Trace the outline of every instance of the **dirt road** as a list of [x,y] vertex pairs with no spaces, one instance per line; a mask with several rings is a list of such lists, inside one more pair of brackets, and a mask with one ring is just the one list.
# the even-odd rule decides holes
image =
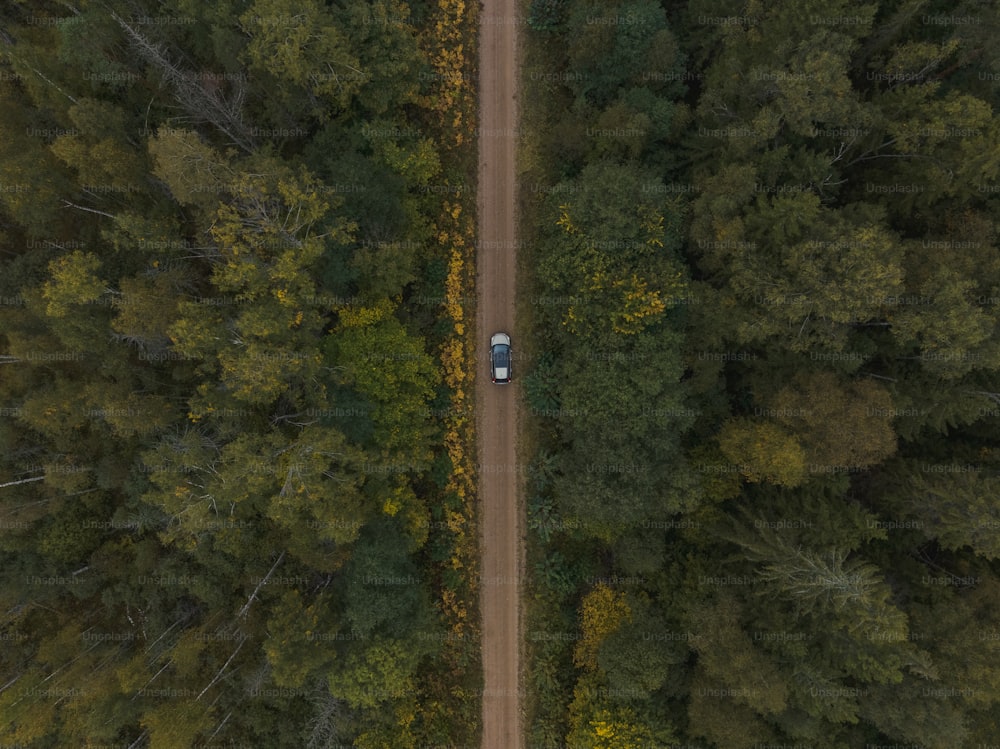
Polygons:
[[[519,495],[520,473],[515,450],[517,423],[518,339],[514,331],[516,247],[515,192],[517,129],[516,85],[517,79],[517,4],[512,0],[483,0],[480,27],[478,246],[478,320],[477,425],[479,448],[481,519],[481,567],[482,647],[484,676],[482,749],[519,749],[523,748],[519,686],[520,618],[520,578],[523,566]],[[493,385],[489,379],[489,336],[498,330],[512,335],[513,385]]]

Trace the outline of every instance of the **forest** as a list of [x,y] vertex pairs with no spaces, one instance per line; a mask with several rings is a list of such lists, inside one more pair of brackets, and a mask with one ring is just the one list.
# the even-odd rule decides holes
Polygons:
[[[991,746],[1000,734],[1000,269],[1000,9],[986,0],[875,0],[524,0],[519,341],[531,468],[526,499],[529,565],[524,688],[532,749],[725,749]],[[410,749],[475,745],[481,708],[472,380],[475,242],[475,33],[478,5],[460,0],[76,0],[10,0],[0,11],[0,744],[13,747],[248,747]]]
[[521,202],[528,254],[520,312],[531,339],[522,355],[532,468],[527,497],[529,576],[526,685],[530,746],[594,749],[807,747],[829,749],[887,746],[932,749],[991,746],[1000,734],[1000,305],[1000,121],[1000,12],[992,2],[760,0],[530,0],[525,4],[524,125]]
[[469,308],[474,213],[472,57],[476,14],[460,0],[222,0],[205,4],[195,0],[12,0],[0,10],[0,647],[0,742],[6,747],[323,747],[415,748],[473,741],[480,721],[475,514],[469,467],[470,413],[464,381],[471,348],[463,322]]

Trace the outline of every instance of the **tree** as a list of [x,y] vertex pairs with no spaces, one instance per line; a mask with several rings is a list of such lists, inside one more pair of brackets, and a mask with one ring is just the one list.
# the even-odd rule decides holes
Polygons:
[[[927,685],[926,681],[909,677],[901,683],[890,686],[880,685],[872,687],[866,699],[860,702],[860,713],[862,718],[873,725],[885,735],[934,749],[945,749],[965,740],[968,731],[962,710],[949,695],[950,689]],[[944,698],[927,695],[944,694]]]
[[[444,399],[431,350],[441,345],[442,329],[414,336],[412,292],[433,290],[426,246],[441,208],[436,191],[420,188],[454,170],[459,155],[437,153],[438,131],[377,141],[363,134],[374,122],[414,133],[431,106],[422,84],[425,8],[411,25],[407,6],[392,0],[327,3],[129,3],[127,10],[42,1],[4,5],[0,44],[0,565],[3,571],[0,664],[0,742],[37,746],[79,746],[92,743],[169,747],[238,742],[285,749],[341,742],[382,749],[469,742],[474,723],[472,681],[451,678],[474,653],[474,641],[421,636],[441,629],[432,601],[444,595],[449,623],[461,629],[468,569],[444,569],[439,556],[469,557],[446,529],[424,555],[430,508],[461,503],[439,495],[450,464],[436,458],[439,431],[428,414],[431,401]],[[392,300],[387,319],[350,326],[334,296]],[[327,357],[323,345],[342,331],[350,356]],[[467,204],[458,194],[447,210],[457,217]],[[390,356],[371,356],[383,344]]]
[[274,683],[281,687],[298,688],[310,681],[315,674],[326,670],[334,659],[335,650],[329,646],[329,640],[337,634],[325,628],[320,616],[329,603],[323,596],[307,604],[298,590],[290,589],[283,594],[268,623],[269,638],[263,648],[273,672]]
[[[657,744],[655,736],[636,734],[662,705],[686,710],[677,741],[726,749],[786,743],[834,749],[895,741],[930,747],[975,743],[995,734],[993,649],[991,637],[992,561],[993,424],[1000,399],[996,309],[1000,291],[994,199],[1000,130],[990,114],[996,99],[994,37],[996,10],[970,2],[956,6],[976,21],[961,25],[921,0],[884,4],[818,0],[732,3],[695,0],[666,12],[684,29],[678,55],[650,65],[645,45],[667,47],[666,24],[626,3],[569,5],[561,33],[529,40],[529,60],[566,78],[536,84],[532,124],[559,134],[529,143],[528,177],[551,187],[552,196],[535,201],[535,290],[561,302],[537,305],[538,350],[555,352],[556,373],[543,364],[525,385],[531,404],[560,411],[537,425],[549,472],[529,494],[529,519],[542,545],[533,568],[553,598],[536,608],[536,621],[561,628],[570,569],[589,562],[606,573],[642,575],[626,599],[631,614],[601,638],[595,665],[567,678],[570,649],[579,662],[587,630],[577,647],[540,646],[532,684],[540,697],[532,738],[539,745]],[[647,615],[658,618],[658,632],[678,620],[691,645],[679,664],[640,640]],[[683,521],[663,531],[639,525],[664,517]],[[693,483],[659,473],[660,464],[677,466]],[[669,88],[693,81],[682,103]],[[691,422],[673,415],[687,408],[698,414]]]
[[669,628],[664,620],[651,611],[649,605],[633,606],[631,608],[631,619],[608,634],[598,646],[597,664],[607,677],[610,695],[620,695],[622,700],[648,700],[688,657],[687,649],[678,641],[663,642],[660,638]]
[[794,545],[769,525],[756,523],[753,531],[737,524],[730,530],[722,530],[723,537],[739,545],[743,557],[757,565],[753,575],[762,583],[756,590],[765,600],[784,602],[789,618],[804,618],[807,626],[828,632],[822,641],[826,662],[834,661],[840,670],[866,682],[897,683],[903,678],[904,669],[923,674],[933,673],[933,668],[910,640],[906,613],[893,603],[893,592],[877,567],[859,556],[850,556],[842,548],[812,549]]
[[187,700],[165,700],[158,706],[152,708],[145,712],[142,719],[142,725],[148,732],[151,748],[160,749],[179,749],[190,746],[214,724],[212,713],[209,709],[194,706]]
[[[662,187],[661,179],[631,164],[619,165],[606,162],[596,162],[585,167],[577,179],[560,184],[550,202],[553,222],[546,233],[555,245],[543,261],[540,274],[552,291],[567,296],[581,296],[586,303],[591,291],[599,291],[617,282],[620,296],[627,290],[633,292],[635,301],[654,299],[640,292],[657,292],[662,305],[658,311],[668,306],[663,298],[684,296],[683,270],[674,253],[680,245],[680,207],[658,198],[657,186]],[[586,321],[606,336],[607,322],[599,326],[600,298],[586,306],[595,319]],[[610,313],[619,312],[623,301],[620,297]],[[655,322],[655,317],[643,325]]]
[[[23,43],[16,46],[5,44],[4,57],[11,62],[10,72],[20,83],[20,87],[13,81],[0,81],[0,99],[4,104],[0,118],[0,183],[6,187],[0,193],[0,203],[8,217],[33,237],[51,237],[55,226],[59,228],[64,211],[60,198],[72,192],[74,182],[69,172],[47,146],[45,139],[31,133],[49,128],[39,127],[30,91],[38,86],[45,87],[43,79],[52,70],[42,71],[39,67],[59,66],[50,50],[36,44]],[[57,111],[65,109],[67,101],[63,98],[58,104]]]
[[414,689],[416,671],[423,654],[420,648],[414,647],[414,640],[397,640],[378,637],[367,643],[363,649],[352,650],[342,668],[335,669],[329,676],[330,693],[356,708],[376,708],[388,702],[398,700]]
[[152,278],[143,276],[121,279],[119,294],[114,297],[115,315],[111,325],[122,341],[157,357],[165,357],[170,344],[168,330],[178,317],[178,290],[184,279],[179,272],[166,270],[152,274]]
[[[770,142],[795,142],[803,134],[811,135],[815,126],[838,128],[865,127],[865,113],[850,79],[852,55],[861,40],[871,32],[871,25],[864,23],[877,13],[874,5],[859,6],[842,1],[831,3],[812,1],[804,3],[755,4],[742,17],[746,21],[716,25],[699,23],[698,18],[727,16],[730,10],[712,1],[693,3],[687,14],[688,27],[693,30],[693,57],[703,62],[704,84],[696,112],[708,131],[723,131],[719,137],[701,136],[697,154],[709,155],[709,142],[721,147],[734,157],[767,146]],[[813,20],[848,16],[859,19],[857,24],[826,24]],[[729,128],[740,134],[732,139],[725,135]]]
[[748,707],[724,695],[726,690],[714,682],[696,677],[691,684],[692,697],[688,705],[689,735],[705,739],[720,749],[741,749],[749,746],[765,744],[777,740],[775,731]]
[[893,329],[900,343],[917,349],[905,352],[918,361],[928,372],[939,377],[954,379],[980,368],[996,369],[1000,363],[1000,347],[997,340],[997,320],[992,313],[975,304],[973,294],[976,283],[972,278],[963,278],[952,270],[942,268],[940,273],[932,282],[929,278],[917,289],[921,297],[929,301],[926,305],[911,305],[910,309],[900,312],[893,321]]
[[72,125],[67,134],[58,136],[49,147],[57,157],[77,172],[79,184],[83,191],[104,198],[108,195],[142,191],[146,166],[141,154],[137,154],[134,144],[125,135],[133,128],[126,126],[126,114],[121,108],[103,100],[81,97],[69,108],[67,113]]
[[427,416],[427,406],[434,394],[434,388],[440,378],[421,338],[410,335],[394,315],[394,305],[388,300],[380,300],[371,306],[355,309],[345,308],[339,311],[340,325],[327,342],[327,357],[332,365],[344,367],[344,380],[375,405],[375,438],[390,460],[407,465],[410,471],[417,472],[429,467],[430,454],[422,447],[431,429]]
[[53,317],[66,317],[75,306],[94,302],[100,298],[107,288],[107,283],[95,275],[102,262],[95,254],[75,251],[50,264],[51,279],[42,286],[42,296],[47,301],[46,313]]
[[[357,68],[362,72],[354,74],[366,85],[361,86],[356,96],[359,105],[373,114],[380,115],[394,111],[417,100],[419,69],[425,62],[425,56],[420,50],[417,30],[411,17],[408,4],[395,0],[376,0],[376,2],[354,2],[347,5],[342,23],[346,26],[358,58]],[[317,73],[317,77],[324,77],[322,73]]]
[[[734,331],[740,343],[769,335],[780,335],[784,344],[802,352],[819,345],[836,350],[843,349],[845,326],[886,319],[886,301],[897,298],[903,290],[902,246],[884,226],[880,211],[860,206],[847,206],[837,211],[824,208],[818,195],[802,185],[791,185],[795,192],[767,197],[768,189],[784,189],[787,185],[770,186],[754,180],[752,189],[763,191],[753,204],[739,210],[740,202],[749,200],[750,181],[761,177],[752,167],[737,172],[730,165],[717,179],[706,180],[702,196],[696,201],[695,236],[706,270],[720,273],[725,280],[725,290],[747,307],[753,328]],[[714,202],[715,189],[725,190],[730,180],[736,180],[736,194]]]
[[[683,363],[679,355],[677,333],[662,329],[658,336],[640,334],[620,342],[618,348],[606,350],[577,345],[569,347],[562,355],[560,385],[560,432],[573,446],[559,455],[555,497],[560,513],[581,523],[591,534],[610,541],[648,517],[651,501],[666,514],[690,510],[700,502],[699,488],[680,450],[680,437],[694,420],[694,411],[687,406],[683,389],[676,384],[683,374]],[[578,371],[588,371],[586,378],[572,376]]]
[[564,10],[564,0],[532,0],[527,24],[535,31],[551,31],[557,28],[562,21]]
[[179,204],[196,206],[206,211],[213,211],[225,194],[235,175],[227,159],[206,143],[195,131],[161,128],[147,139],[147,147],[154,164],[153,173],[168,186],[173,196]]
[[896,439],[892,425],[893,415],[896,411],[889,391],[879,383],[870,379],[842,382],[832,373],[823,371],[812,374],[797,372],[792,384],[786,386],[767,400],[768,408],[766,412],[775,414],[775,420],[796,435],[806,454],[809,465],[866,468],[880,462],[895,453]]
[[614,591],[603,583],[598,583],[584,598],[580,605],[581,639],[576,645],[573,656],[574,663],[579,667],[592,670],[598,667],[598,649],[607,636],[631,619],[631,608],[627,602],[623,593]]
[[[362,135],[368,140],[376,160],[406,180],[407,184],[413,187],[425,186],[441,172],[441,165],[438,150],[433,140],[427,138],[413,139],[406,128],[400,127],[396,122],[384,120],[376,120],[361,128]],[[396,137],[395,132],[404,134]]]
[[665,12],[660,5],[644,0],[633,0],[610,5],[594,2],[582,2],[571,5],[566,24],[568,45],[567,54],[570,69],[581,74],[579,80],[570,78],[570,85],[577,97],[584,97],[599,105],[606,104],[622,85],[639,78],[644,70],[667,68],[666,72],[673,71],[677,65],[676,44],[672,33],[667,27]]
[[986,472],[982,467],[969,463],[940,464],[922,462],[919,467],[911,462],[900,462],[884,475],[885,491],[891,506],[897,508],[919,528],[927,538],[935,540],[944,548],[956,551],[970,547],[974,553],[988,559],[1000,558],[1000,542],[995,531],[1000,525],[1000,507],[996,500],[1000,479]]
[[176,103],[186,110],[191,117],[200,122],[207,121],[213,125],[242,150],[249,152],[253,149],[254,139],[244,119],[243,104],[245,90],[239,78],[229,96],[218,86],[200,86],[199,76],[174,61],[174,52],[164,45],[148,37],[133,24],[112,11],[111,16],[121,28],[139,57],[165,80],[173,91]]
[[352,49],[349,38],[329,9],[317,2],[295,3],[290,0],[256,0],[240,17],[240,25],[251,40],[242,55],[249,68],[273,77],[279,83],[291,83],[318,96],[323,96],[343,111],[365,82],[367,71],[358,68],[360,63]]
[[974,586],[957,589],[951,587],[933,600],[911,606],[911,616],[914,631],[921,633],[921,639],[933,644],[934,660],[940,675],[939,684],[955,686],[963,691],[958,695],[969,708],[992,710],[998,698],[1000,643],[994,617],[999,602],[997,581],[990,576]]
[[59,449],[69,449],[79,438],[87,422],[88,402],[86,396],[73,380],[61,378],[44,389],[40,388],[29,395],[21,405],[21,421],[42,434]]
[[[205,312],[203,305],[181,304],[181,316],[168,330],[172,343],[182,354],[202,358],[219,367],[220,377],[236,398],[248,403],[272,403],[288,389],[290,383],[304,383],[316,374],[320,356],[311,354],[323,323],[314,305],[315,283],[311,274],[323,251],[323,239],[342,240],[353,227],[345,220],[334,220],[321,235],[312,228],[324,219],[330,205],[321,199],[315,179],[305,171],[296,174],[283,166],[267,177],[242,174],[230,185],[235,201],[220,205],[211,232],[222,256],[213,269],[212,282],[217,290],[241,302],[225,324],[219,324],[220,312]],[[219,328],[228,328],[228,335],[219,335]],[[265,159],[263,165],[276,166]]]
[[366,525],[342,574],[346,619],[362,638],[369,638],[379,634],[395,637],[400,637],[418,630],[428,612],[425,603],[424,584],[404,545],[399,542],[401,531],[397,522],[389,518],[383,518]]
[[789,690],[786,676],[771,656],[753,645],[751,638],[742,630],[740,623],[746,619],[742,605],[734,595],[724,592],[711,599],[692,601],[684,618],[684,625],[696,636],[689,644],[698,655],[698,670],[709,683],[726,687],[724,693],[731,696],[734,701],[766,715],[776,715],[783,711],[787,703]]
[[290,550],[315,569],[327,569],[340,564],[329,547],[351,543],[357,539],[364,523],[376,509],[377,501],[365,495],[361,489],[366,477],[363,471],[365,456],[363,452],[352,446],[340,432],[330,427],[311,425],[303,429],[297,439],[278,451],[274,462],[275,488],[268,509],[268,516],[288,531]]
[[592,705],[590,711],[586,713],[574,702],[570,711],[584,713],[571,718],[576,724],[567,737],[568,745],[582,749],[639,749],[661,742],[673,743],[676,739],[669,729],[656,732],[632,708],[625,706],[617,706],[611,709]]
[[797,439],[786,430],[771,422],[740,418],[731,420],[724,424],[718,435],[719,448],[728,460],[737,466],[746,480],[755,483],[766,482],[791,487],[797,486],[805,480],[807,468],[805,453]]

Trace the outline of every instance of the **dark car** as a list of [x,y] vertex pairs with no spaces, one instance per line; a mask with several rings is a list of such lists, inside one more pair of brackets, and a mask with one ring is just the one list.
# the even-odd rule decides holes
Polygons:
[[511,380],[511,354],[510,337],[504,333],[495,333],[491,338],[490,356],[492,381],[495,384],[508,384]]

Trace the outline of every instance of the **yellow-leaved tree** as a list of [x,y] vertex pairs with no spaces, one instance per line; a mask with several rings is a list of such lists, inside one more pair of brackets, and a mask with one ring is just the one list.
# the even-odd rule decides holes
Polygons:
[[573,658],[576,666],[589,670],[594,670],[598,667],[597,658],[598,648],[604,639],[624,623],[631,620],[631,609],[627,602],[623,593],[614,591],[606,584],[599,582],[584,598],[581,604],[581,638],[574,651]]

